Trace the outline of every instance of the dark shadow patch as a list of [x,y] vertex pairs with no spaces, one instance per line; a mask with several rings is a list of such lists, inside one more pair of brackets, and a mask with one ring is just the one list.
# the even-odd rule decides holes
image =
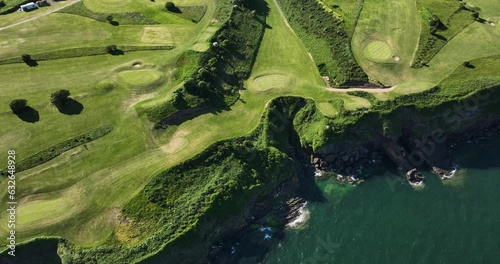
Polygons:
[[470,62],[466,62],[465,64],[464,62],[464,66],[467,68],[471,69],[475,69],[476,67],[472,64]]
[[118,26],[121,24],[117,21],[110,21],[109,23],[114,26]]
[[66,102],[62,105],[57,107],[60,113],[62,113],[68,115],[78,115],[83,111],[84,107],[81,103],[71,98],[68,98],[67,102]]
[[15,114],[22,120],[22,121],[32,123],[38,122],[40,119],[39,112],[31,107],[28,106],[20,112]]
[[178,14],[181,14],[182,12],[178,7],[175,6],[167,8],[167,11],[170,12]]
[[33,59],[29,59],[27,60],[23,60],[26,64],[27,65],[31,67],[37,67],[39,65],[37,61]]
[[433,36],[439,39],[444,41],[448,41],[447,38],[441,35],[434,33],[436,34],[432,34]]
[[125,52],[123,50],[117,49],[115,50],[111,51],[108,53],[114,56],[123,55],[124,55]]
[[52,238],[40,238],[23,245],[16,246],[15,251],[15,257],[8,254],[9,250],[3,252],[0,256],[0,263],[5,264],[58,264],[62,263],[61,259],[57,253],[58,243],[59,243],[58,239]]

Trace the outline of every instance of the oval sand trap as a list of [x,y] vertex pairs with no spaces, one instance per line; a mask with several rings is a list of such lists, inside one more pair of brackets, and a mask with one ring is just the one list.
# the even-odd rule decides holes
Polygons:
[[381,41],[370,41],[365,47],[363,51],[363,55],[369,60],[375,62],[386,62],[392,59],[393,53],[393,52],[389,46],[385,43]]
[[118,74],[119,80],[124,83],[131,86],[138,87],[142,87],[154,85],[158,84],[163,78],[163,74],[157,70],[147,69],[142,70],[135,70],[123,71]]
[[268,74],[270,75],[265,75],[258,77],[254,79],[254,87],[259,91],[267,91],[273,89],[278,89],[282,88],[286,86],[289,80],[289,77],[285,75],[279,74]]

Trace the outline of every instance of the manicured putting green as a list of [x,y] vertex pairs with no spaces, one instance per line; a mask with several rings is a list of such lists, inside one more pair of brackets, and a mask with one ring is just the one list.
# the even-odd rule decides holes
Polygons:
[[160,82],[163,78],[163,74],[157,70],[146,69],[142,70],[135,70],[123,71],[118,74],[119,80],[124,83],[130,86],[135,87],[142,87],[154,85]]
[[363,55],[369,60],[375,62],[385,62],[390,61],[393,55],[394,55],[393,52],[389,46],[385,43],[381,41],[369,41],[371,42],[367,43],[363,51]]
[[318,104],[318,106],[322,112],[326,115],[331,117],[337,115],[338,113],[338,111],[334,108],[332,104],[328,102],[322,102]]
[[287,84],[288,83],[290,78],[288,76],[280,74],[268,74],[270,75],[265,75],[257,77],[254,80],[254,87],[259,91],[267,91],[273,89],[277,89],[284,88]]

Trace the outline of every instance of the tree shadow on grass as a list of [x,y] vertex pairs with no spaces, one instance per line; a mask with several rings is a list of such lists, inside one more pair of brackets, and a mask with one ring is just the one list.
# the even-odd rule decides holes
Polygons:
[[110,24],[114,26],[118,26],[121,24],[117,21],[110,21]]
[[71,98],[68,98],[68,100],[64,105],[57,107],[60,113],[62,113],[68,115],[78,115],[83,111],[84,107],[81,103]]
[[182,12],[182,11],[179,7],[175,6],[171,7],[166,10],[173,13],[181,14]]
[[115,56],[121,55],[124,55],[125,52],[123,50],[117,49],[113,51],[108,52],[112,55]]
[[24,61],[28,66],[32,67],[36,67],[38,66],[38,62],[37,61],[33,59],[28,59],[30,60],[24,60]]
[[39,121],[40,119],[39,112],[31,107],[27,106],[24,110],[19,113],[16,114],[19,118],[25,122],[34,123]]

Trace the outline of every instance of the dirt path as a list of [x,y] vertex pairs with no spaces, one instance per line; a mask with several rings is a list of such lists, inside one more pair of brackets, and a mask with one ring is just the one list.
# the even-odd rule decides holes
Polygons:
[[[59,7],[47,13],[41,14],[36,16],[10,25],[0,28],[0,31],[13,27],[17,26],[24,23],[32,21],[44,16],[51,14],[60,10],[64,8],[75,4],[82,1],[83,0],[76,0],[76,1],[70,4]],[[52,1],[51,3],[56,3]]]

